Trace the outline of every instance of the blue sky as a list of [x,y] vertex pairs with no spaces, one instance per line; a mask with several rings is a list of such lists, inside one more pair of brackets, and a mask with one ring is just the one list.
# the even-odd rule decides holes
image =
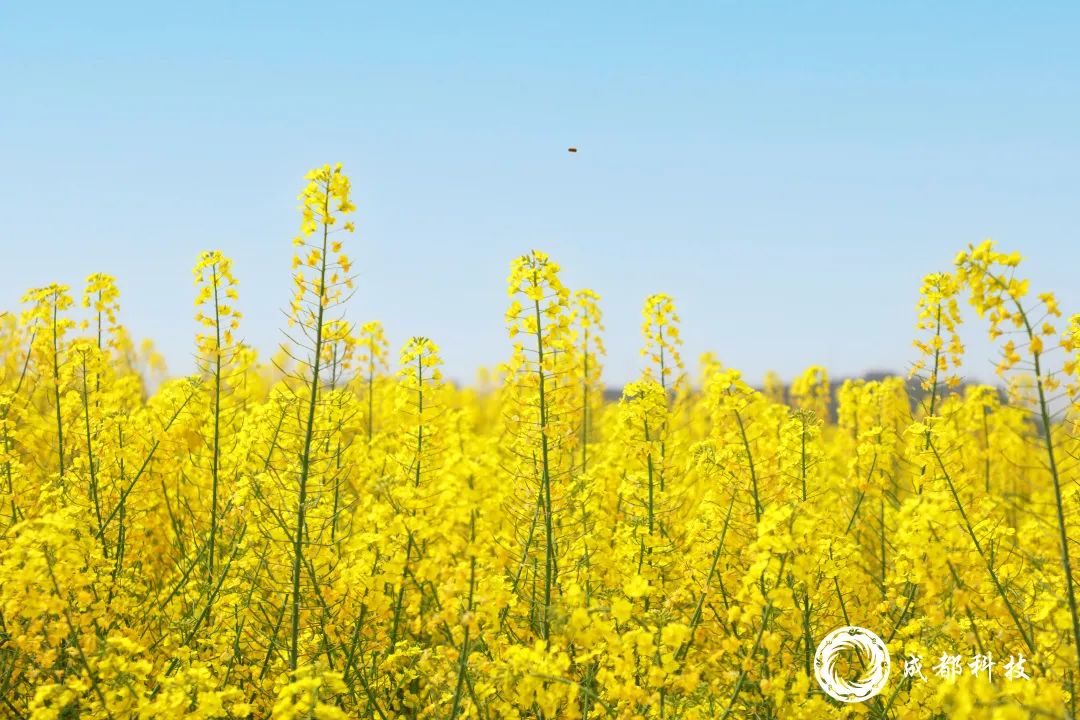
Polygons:
[[[137,335],[154,337],[175,372],[189,372],[194,327],[190,270],[200,249],[218,248],[236,259],[246,339],[267,351],[279,341],[302,176],[312,166],[341,160],[353,178],[359,228],[350,245],[361,279],[349,318],[383,320],[396,349],[409,334],[428,335],[441,345],[450,376],[470,381],[477,366],[498,363],[510,352],[503,321],[509,260],[534,246],[560,260],[568,286],[594,288],[605,299],[609,381],[623,383],[640,369],[640,304],[649,292],[670,292],[681,311],[688,360],[709,349],[756,381],[770,367],[789,377],[811,363],[826,364],[836,376],[907,366],[920,276],[948,266],[956,250],[989,236],[1024,254],[1034,290],[1057,290],[1066,311],[1080,311],[1078,217],[1080,204],[1080,6],[1072,3],[475,3],[100,3],[8,3],[0,8],[0,307],[14,310],[24,289],[58,280],[79,289],[84,275],[101,270],[119,277],[125,321]],[[971,331],[969,375],[989,378],[991,349]]]

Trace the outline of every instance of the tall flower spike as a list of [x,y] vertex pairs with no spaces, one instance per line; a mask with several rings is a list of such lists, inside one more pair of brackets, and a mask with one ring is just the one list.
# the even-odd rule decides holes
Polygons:
[[414,487],[420,487],[422,480],[434,469],[432,465],[439,452],[435,421],[442,413],[440,394],[443,378],[441,369],[442,363],[437,345],[429,338],[417,336],[409,339],[401,351],[398,375],[398,407],[408,419],[400,440],[401,450],[406,457],[405,463],[409,469]]
[[61,372],[65,346],[64,335],[76,325],[65,313],[74,304],[67,285],[52,284],[46,287],[31,290],[23,296],[22,301],[31,305],[23,314],[22,320],[34,338],[33,352],[39,367],[39,373],[49,377],[55,421],[55,429],[57,441],[58,471],[59,479],[63,484],[65,468],[65,446],[61,402],[62,391]]
[[372,376],[377,373],[386,370],[389,358],[389,344],[382,323],[378,321],[372,321],[362,324],[357,334],[356,344],[357,360],[367,376]]
[[604,330],[601,311],[599,306],[600,296],[595,292],[589,289],[581,289],[574,292],[572,298],[572,322],[582,344],[593,356],[602,356],[606,354],[601,334]]
[[661,293],[647,296],[642,312],[643,318],[642,333],[646,342],[640,353],[656,366],[659,381],[665,390],[671,389],[671,380],[676,370],[681,372],[684,368],[679,349],[682,343],[678,327],[679,317],[676,313],[673,299],[669,295]]
[[792,403],[796,408],[813,411],[820,419],[827,420],[830,414],[831,396],[831,388],[827,370],[822,366],[815,365],[808,368],[798,377],[793,381],[791,389]]
[[82,306],[95,314],[95,325],[97,345],[99,349],[109,348],[115,351],[120,351],[120,331],[117,318],[119,307],[119,292],[116,286],[114,277],[103,273],[93,273],[85,279],[87,283],[82,298]]
[[[1057,331],[1052,322],[1043,322],[1041,326],[1033,320],[1031,312],[1041,307],[1045,320],[1062,317],[1053,293],[1043,293],[1037,296],[1037,302],[1025,309],[1025,299],[1029,292],[1029,281],[1014,276],[1021,259],[1019,253],[1004,253],[996,251],[994,242],[987,240],[977,246],[969,246],[968,251],[959,253],[955,259],[957,279],[970,289],[969,301],[980,317],[987,317],[990,323],[989,333],[992,340],[1006,333],[1019,334],[1032,357],[1033,367],[1047,350],[1044,339],[1055,338]],[[1020,352],[1024,347],[1011,338],[1003,345],[1001,358],[997,365],[997,374],[1002,377],[1021,362]],[[1047,390],[1054,390],[1059,384],[1053,374],[1044,374],[1042,381]]]
[[923,389],[931,394],[929,408],[931,416],[936,405],[939,383],[944,382],[948,388],[956,388],[961,381],[955,371],[960,366],[964,349],[957,332],[961,321],[957,299],[960,287],[956,277],[948,273],[931,273],[924,278],[919,292],[917,330],[927,333],[929,340],[917,339],[913,343],[923,357],[913,364],[908,377],[919,377]]
[[343,251],[342,242],[335,237],[342,232],[351,233],[356,229],[354,223],[343,219],[356,210],[349,197],[350,181],[342,172],[340,163],[331,168],[328,164],[306,174],[307,185],[299,197],[302,207],[302,219],[300,233],[292,240],[296,250],[292,261],[295,291],[291,305],[291,324],[298,323],[309,329],[314,327],[319,306],[326,309],[343,300],[343,291],[353,289],[352,262]]
[[[1015,277],[1021,259],[1019,253],[1002,253],[997,251],[993,242],[988,240],[957,255],[955,262],[957,278],[970,289],[969,300],[981,317],[989,316],[991,340],[1002,334],[1001,325],[1010,324],[1030,358],[1029,368],[1035,391],[1036,411],[1041,427],[1041,443],[1045,452],[1045,465],[1052,481],[1057,518],[1058,540],[1065,595],[1068,606],[1076,664],[1080,668],[1080,611],[1070,553],[1069,532],[1063,483],[1073,481],[1070,465],[1064,460],[1070,453],[1062,450],[1060,434],[1055,432],[1055,422],[1049,394],[1059,386],[1058,371],[1050,369],[1046,353],[1050,350],[1044,346],[1044,338],[1053,338],[1057,331],[1048,320],[1062,316],[1052,293],[1044,293],[1037,296],[1037,302],[1025,302],[1030,289],[1028,280]],[[1011,338],[1005,344],[997,369],[1001,377],[1021,362],[1020,348]],[[1041,321],[1033,314],[1039,310],[1043,313]]]
[[229,390],[226,386],[237,350],[234,341],[234,334],[239,327],[240,314],[231,303],[239,299],[236,287],[238,283],[232,272],[232,262],[218,250],[202,252],[193,270],[194,279],[198,289],[195,301],[197,322],[202,326],[196,337],[198,362],[202,373],[211,379],[211,402],[212,429],[210,466],[211,490],[210,524],[207,557],[207,581],[211,583],[214,576],[220,507],[223,418],[222,403],[228,400]]
[[[534,581],[538,589],[530,601],[530,623],[537,636],[550,644],[553,600],[558,591],[559,554],[566,549],[557,536],[562,514],[573,507],[568,498],[577,430],[574,425],[577,414],[572,395],[573,344],[569,328],[569,291],[559,279],[560,267],[545,254],[536,250],[513,261],[507,287],[513,300],[506,315],[510,337],[516,339],[507,380],[513,409],[508,414],[508,431],[513,437],[511,452],[518,462],[515,471],[518,486],[513,509],[521,525],[514,530],[523,549],[514,587],[517,592]],[[534,542],[529,526],[533,516],[543,524]]]
[[216,357],[228,351],[234,344],[241,314],[232,304],[238,300],[237,281],[232,272],[232,261],[217,250],[202,252],[193,271],[195,282],[199,289],[195,300],[196,312],[195,319],[203,329],[196,336],[200,356],[205,360]]
[[[300,358],[296,375],[297,399],[303,406],[298,434],[302,439],[298,460],[294,500],[295,522],[291,530],[292,558],[289,647],[289,670],[297,670],[300,657],[304,577],[317,584],[318,579],[304,575],[311,547],[316,554],[321,546],[316,539],[323,528],[308,526],[308,513],[316,511],[321,494],[337,487],[337,479],[320,453],[325,444],[317,441],[330,431],[322,426],[326,421],[321,412],[325,347],[334,341],[335,324],[327,315],[344,301],[344,290],[352,288],[351,263],[342,250],[342,242],[335,237],[342,232],[354,232],[353,222],[342,220],[356,209],[349,197],[350,183],[338,164],[332,168],[328,164],[306,174],[307,185],[300,196],[302,215],[300,232],[293,242],[297,249],[293,259],[294,274],[294,292],[289,326],[298,325],[303,336],[298,342],[308,354],[306,359]],[[335,527],[332,517],[329,524],[331,536]]]
[[572,298],[571,323],[575,336],[581,392],[581,447],[582,469],[587,469],[588,461],[588,447],[596,412],[602,401],[603,390],[602,369],[599,359],[606,354],[602,339],[604,328],[599,304],[600,296],[592,290],[582,289],[574,292]]
[[372,439],[375,427],[375,382],[377,375],[386,371],[388,363],[389,347],[382,324],[378,321],[371,321],[361,325],[356,342],[357,362],[363,375],[364,391],[366,402],[366,426],[368,442]]

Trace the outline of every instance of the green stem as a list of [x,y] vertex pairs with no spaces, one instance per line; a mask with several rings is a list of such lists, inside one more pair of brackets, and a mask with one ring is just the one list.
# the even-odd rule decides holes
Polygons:
[[58,295],[54,294],[53,301],[53,320],[52,325],[53,347],[53,384],[56,422],[58,439],[59,477],[62,486],[64,478],[64,468],[65,464],[63,430],[61,411],[59,364],[58,304]]
[[[84,352],[82,356],[82,390],[81,394],[84,413],[84,420],[86,437],[87,459],[90,476],[90,494],[93,502],[98,529],[102,526],[102,518],[98,490],[98,482],[96,472],[96,465],[93,451],[88,394],[86,357]],[[107,560],[110,554],[107,543],[102,537],[103,554]]]
[[[325,222],[323,228],[322,251],[320,258],[320,277],[318,289],[318,305],[311,380],[303,447],[300,458],[301,468],[298,491],[295,534],[293,544],[292,581],[291,632],[289,655],[289,669],[296,671],[299,656],[301,573],[303,563],[304,537],[306,516],[307,488],[310,473],[312,445],[316,410],[318,399],[320,365],[323,340],[323,333],[326,263],[329,227]],[[329,189],[327,187],[324,202],[324,217],[329,217]]]
[[212,465],[211,524],[208,557],[207,582],[211,583],[213,579],[218,518],[219,471],[220,455],[220,412],[221,390],[221,335],[217,264],[212,267],[212,275],[215,321],[215,353],[213,408],[214,417],[213,430]]
[[542,636],[550,647],[550,610],[553,587],[556,581],[555,553],[550,468],[549,460],[548,421],[545,391],[544,348],[542,329],[542,319],[539,300],[534,300],[534,305],[536,324],[538,388],[542,473],[541,480],[544,508],[545,538],[545,566],[544,605],[542,619]]
[[[470,627],[466,621],[464,632],[459,661],[458,673],[452,706],[450,720],[456,720],[459,712],[464,682],[467,674],[468,658],[470,647]],[[476,558],[474,554],[470,560],[470,576],[467,606],[467,613],[471,614],[473,610],[473,604],[476,568]],[[476,511],[472,510],[470,521],[470,531],[471,541],[475,541],[475,529]]]

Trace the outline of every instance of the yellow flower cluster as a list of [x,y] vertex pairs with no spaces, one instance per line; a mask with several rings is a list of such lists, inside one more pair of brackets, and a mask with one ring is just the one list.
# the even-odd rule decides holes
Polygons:
[[[1079,317],[1058,337],[1054,296],[1029,297],[1027,283],[1014,277],[1020,260],[984,244],[960,254],[952,271],[926,277],[916,309],[916,379],[831,382],[825,368],[813,366],[787,386],[773,373],[760,390],[709,354],[692,383],[680,359],[680,322],[669,295],[645,298],[643,370],[615,402],[604,399],[602,299],[591,290],[566,288],[556,261],[536,250],[511,262],[508,359],[485,388],[460,387],[444,379],[438,346],[425,336],[408,339],[393,364],[382,325],[350,323],[344,303],[353,278],[338,235],[354,208],[341,167],[311,172],[303,194],[290,327],[282,351],[266,364],[240,342],[239,286],[228,257],[212,251],[196,263],[197,372],[148,386],[150,355],[135,353],[120,322],[119,292],[108,275],[89,276],[80,318],[66,286],[54,285],[27,293],[25,312],[0,319],[0,716],[16,718],[687,718],[1074,718],[1080,656],[1075,567],[1080,478],[1077,412]],[[882,693],[862,703],[844,704],[824,693],[816,680],[816,647],[831,630],[850,624],[871,629],[888,645],[893,670]],[[1019,393],[959,382],[961,304],[966,298],[1004,340],[1000,372]],[[935,674],[934,665],[955,656],[984,658],[984,673]],[[836,666],[849,680],[863,676],[862,658],[851,653]]]
[[647,357],[656,367],[656,372],[662,385],[668,386],[672,377],[684,368],[678,349],[682,343],[678,328],[679,318],[675,311],[674,302],[670,296],[661,293],[651,295],[646,298],[642,312],[643,318],[642,333],[645,339],[645,344],[641,350],[641,354]]

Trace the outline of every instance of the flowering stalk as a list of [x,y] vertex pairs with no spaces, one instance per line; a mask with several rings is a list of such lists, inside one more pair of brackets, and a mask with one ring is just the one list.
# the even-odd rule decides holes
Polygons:
[[[63,348],[63,338],[66,332],[74,326],[74,322],[60,315],[73,304],[67,286],[54,284],[43,288],[30,291],[23,298],[23,302],[29,302],[34,304],[24,316],[24,322],[31,327],[31,331],[39,340],[37,352],[41,355],[46,355],[51,375],[51,384],[57,442],[58,476],[62,487],[64,483],[65,464],[65,447],[61,400],[61,355]],[[48,333],[47,337],[42,338],[42,329]]]
[[[308,184],[301,196],[303,215],[301,230],[293,244],[311,250],[306,257],[294,255],[293,266],[315,271],[318,279],[308,280],[301,271],[293,277],[296,290],[291,308],[290,324],[298,323],[311,343],[309,360],[305,363],[309,371],[305,379],[308,394],[302,428],[303,440],[299,457],[300,469],[297,487],[292,562],[292,592],[289,655],[289,669],[296,671],[299,659],[301,586],[301,573],[305,566],[304,559],[308,486],[312,465],[312,449],[321,380],[320,375],[323,352],[325,315],[330,306],[341,301],[342,285],[351,287],[349,260],[341,252],[341,243],[330,241],[331,229],[338,219],[334,213],[344,215],[356,209],[349,200],[349,180],[341,171],[340,163],[332,169],[328,165],[307,174]],[[314,247],[310,245],[308,238],[321,228],[321,238]],[[347,222],[342,229],[352,233],[353,224]],[[345,279],[339,279],[338,271],[345,273]],[[338,255],[332,264],[331,253]]]
[[[201,285],[195,304],[200,308],[195,319],[211,332],[197,335],[198,359],[202,370],[210,374],[212,385],[211,408],[212,418],[211,459],[211,493],[210,530],[207,560],[207,583],[213,581],[219,517],[219,492],[221,477],[222,391],[225,371],[224,366],[235,354],[232,335],[239,327],[240,314],[225,302],[237,299],[236,280],[231,271],[231,261],[218,251],[209,251],[201,254],[194,271],[196,283]],[[209,315],[204,313],[204,308],[210,311]]]
[[[641,350],[642,355],[648,357],[656,369],[656,374],[665,398],[665,417],[660,427],[656,428],[660,451],[660,466],[658,470],[659,489],[662,493],[665,489],[665,471],[667,452],[668,421],[666,416],[667,398],[668,392],[682,382],[683,375],[674,376],[675,371],[683,372],[684,367],[678,347],[682,344],[678,324],[680,319],[676,312],[673,299],[668,295],[659,292],[646,298],[642,313],[643,317],[642,332],[645,342]],[[646,372],[653,373],[651,367]]]
[[[1069,609],[1074,650],[1080,668],[1080,614],[1077,603],[1059,465],[1054,440],[1054,430],[1046,390],[1058,387],[1058,381],[1051,375],[1045,375],[1043,367],[1044,337],[1055,337],[1056,331],[1052,324],[1046,323],[1037,331],[1032,324],[1031,319],[1022,302],[1028,291],[1028,281],[1005,276],[1004,272],[1013,273],[1021,260],[1018,253],[1006,254],[995,251],[992,241],[986,241],[977,247],[971,246],[967,252],[961,252],[955,260],[959,276],[971,290],[970,301],[981,317],[989,312],[991,339],[1001,334],[1000,325],[1007,320],[1023,331],[1031,358],[1038,399],[1038,413],[1047,463],[1053,487],[1061,563],[1065,582],[1066,599]],[[1001,377],[1021,361],[1012,340],[1005,344],[1003,357],[996,368]],[[1049,317],[1060,317],[1055,298],[1050,292],[1038,296]]]
[[599,304],[600,296],[590,289],[582,289],[574,292],[572,297],[573,307],[571,320],[575,335],[579,338],[578,353],[580,364],[581,402],[581,470],[585,473],[588,469],[588,451],[598,397],[603,391],[599,358],[606,353],[600,333],[604,330]]
[[[521,294],[530,306],[525,306],[515,298],[506,316],[512,338],[520,332],[531,340],[532,346],[528,349],[521,343],[516,343],[509,379],[519,394],[518,400],[527,414],[518,418],[511,429],[517,434],[517,453],[532,469],[525,469],[526,497],[536,497],[537,516],[543,523],[543,577],[542,600],[530,597],[530,616],[536,618],[541,638],[550,644],[552,601],[558,578],[558,554],[556,534],[554,479],[569,472],[555,454],[564,447],[572,448],[577,434],[569,419],[567,372],[571,366],[572,339],[569,333],[568,291],[558,277],[560,267],[539,250],[514,260],[509,280],[509,292],[512,297]],[[523,566],[529,555],[532,537],[531,529],[524,545]]]
[[359,353],[358,360],[364,367],[365,394],[367,401],[366,427],[367,439],[370,445],[374,433],[375,397],[375,384],[377,373],[381,370],[385,370],[388,356],[388,343],[381,323],[377,321],[372,321],[362,325],[359,331],[357,343]]

